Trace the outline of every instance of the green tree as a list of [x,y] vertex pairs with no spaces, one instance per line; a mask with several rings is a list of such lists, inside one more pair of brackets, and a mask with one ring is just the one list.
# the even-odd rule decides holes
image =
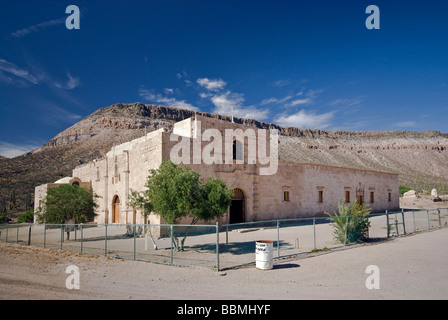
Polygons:
[[355,201],[347,205],[343,202],[339,202],[338,206],[338,210],[333,209],[333,216],[329,213],[325,212],[333,221],[334,232],[333,233],[335,239],[341,243],[348,243],[364,241],[368,238],[368,233],[370,225],[368,218],[371,210],[365,205],[361,205],[356,201]]
[[[153,211],[158,214],[169,224],[176,224],[183,218],[192,217],[191,225],[195,224],[199,221],[210,221],[220,217],[225,213],[231,202],[231,198],[233,194],[233,190],[228,188],[222,180],[209,178],[205,183],[201,183],[200,174],[183,165],[176,166],[172,161],[169,160],[162,163],[158,169],[151,170],[147,180],[145,194],[146,201],[151,203]],[[188,233],[188,227],[179,246],[177,237],[173,236],[175,239],[175,245],[177,250],[183,250],[183,245]]]
[[[132,190],[130,191],[128,205],[133,208],[140,211],[144,219],[144,224],[143,229],[144,227],[145,243],[145,250],[147,249],[148,243],[148,236],[152,242],[155,250],[157,249],[157,245],[151,233],[150,227],[148,227],[148,218],[152,211],[153,211],[153,207],[147,196],[146,192],[139,192]],[[131,232],[134,233],[129,228],[128,233],[130,234]]]
[[34,219],[34,212],[32,211],[27,211],[23,213],[22,213],[17,216],[17,223],[32,223]]
[[94,219],[96,215],[95,210],[98,206],[96,202],[97,195],[93,191],[92,189],[87,190],[76,185],[63,184],[57,187],[47,189],[47,196],[44,198],[42,207],[37,214],[39,224],[40,223],[55,224],[64,224],[72,220],[75,224],[85,223]]

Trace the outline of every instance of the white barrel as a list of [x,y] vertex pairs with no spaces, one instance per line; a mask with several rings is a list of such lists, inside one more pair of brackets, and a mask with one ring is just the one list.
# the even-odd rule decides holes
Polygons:
[[261,241],[257,241],[256,244],[256,268],[259,269],[264,270],[268,270],[273,268],[273,241],[265,240]]

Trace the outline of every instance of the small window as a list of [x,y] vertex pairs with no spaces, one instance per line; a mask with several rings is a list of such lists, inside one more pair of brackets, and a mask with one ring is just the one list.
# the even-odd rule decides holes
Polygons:
[[388,201],[391,202],[392,201],[391,192],[389,192],[388,195]]
[[318,202],[321,203],[323,202],[323,190],[319,190],[318,193]]
[[347,190],[345,192],[345,201],[346,203],[350,203],[350,192],[351,191]]
[[372,190],[370,193],[370,203],[374,203],[374,193]]
[[99,181],[100,179],[100,173],[99,169],[97,169],[96,174],[96,180]]
[[114,176],[117,177],[119,173],[118,172],[118,166],[119,165],[115,164],[114,171]]
[[285,201],[289,201],[289,191],[284,191],[283,194],[283,200]]
[[240,141],[236,140],[234,140],[233,143],[233,160],[244,160],[243,157],[243,153],[244,153],[243,149],[243,145]]

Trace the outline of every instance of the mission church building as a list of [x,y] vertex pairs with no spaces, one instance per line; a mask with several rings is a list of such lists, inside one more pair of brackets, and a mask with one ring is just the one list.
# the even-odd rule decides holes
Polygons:
[[[150,169],[156,169],[166,160],[180,161],[200,173],[201,178],[215,177],[224,181],[234,192],[232,203],[225,215],[219,219],[219,223],[234,223],[278,219],[285,219],[321,216],[326,212],[332,212],[332,207],[337,207],[339,201],[349,202],[358,201],[369,206],[373,212],[399,209],[399,196],[398,175],[382,172],[277,160],[276,148],[271,150],[272,142],[279,142],[269,131],[231,122],[197,115],[174,124],[172,131],[162,128],[128,142],[112,147],[105,157],[76,167],[71,176],[51,184],[47,184],[36,187],[35,194],[35,211],[40,207],[48,189],[62,183],[76,183],[84,187],[91,187],[95,193],[99,195],[96,222],[100,224],[143,224],[142,214],[128,205],[130,191],[143,191]],[[162,224],[165,222],[156,214],[150,214],[148,224]],[[228,142],[228,131],[244,134]],[[200,159],[204,154],[213,156],[212,163],[207,157]],[[252,153],[255,144],[258,148]],[[181,223],[190,223],[186,220]]]

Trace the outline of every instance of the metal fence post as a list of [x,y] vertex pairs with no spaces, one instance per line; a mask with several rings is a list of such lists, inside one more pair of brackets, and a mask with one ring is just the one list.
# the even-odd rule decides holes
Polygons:
[[406,235],[405,221],[404,216],[404,209],[401,209],[402,218],[403,230],[404,235]]
[[170,264],[173,265],[173,226],[171,223],[170,228],[170,232],[171,230],[170,235],[171,245],[171,249],[170,256],[171,254],[170,260],[171,258]]
[[279,219],[277,219],[277,257],[280,257],[280,252],[279,237]]
[[439,226],[440,228],[441,226],[441,222],[440,209],[437,209],[438,214]]
[[390,236],[390,232],[389,217],[388,210],[386,210],[386,224],[387,234],[387,238],[391,237]]
[[61,238],[60,243],[61,241],[60,248],[62,251],[63,243],[63,226],[61,223]]
[[136,260],[136,224],[134,224],[134,241],[133,256],[133,260]]
[[215,225],[216,231],[216,268],[218,272],[220,270],[219,257],[219,224],[220,223],[216,222],[216,227]]
[[80,248],[80,252],[83,253],[83,223],[80,224],[81,232],[81,241]]
[[16,243],[18,243],[19,233],[19,224],[17,224],[17,230],[16,239]]
[[412,210],[413,216],[413,222],[414,228],[414,232],[416,232],[416,227],[415,214],[415,210]]
[[29,225],[28,241],[28,246],[30,246],[31,242],[31,225]]
[[46,248],[46,224],[44,224],[44,248]]
[[6,225],[6,234],[5,241],[7,244],[8,240],[8,231],[9,227],[7,223]]
[[347,241],[347,237],[348,221],[348,217],[350,216],[346,216],[346,222],[345,231],[344,246],[345,246]]
[[426,210],[427,214],[428,229],[429,231],[430,229],[430,223],[429,214],[429,210]]
[[105,256],[107,256],[107,226],[109,225],[105,224]]
[[313,228],[314,244],[314,249],[316,249],[316,234],[315,221],[315,217],[313,217]]

